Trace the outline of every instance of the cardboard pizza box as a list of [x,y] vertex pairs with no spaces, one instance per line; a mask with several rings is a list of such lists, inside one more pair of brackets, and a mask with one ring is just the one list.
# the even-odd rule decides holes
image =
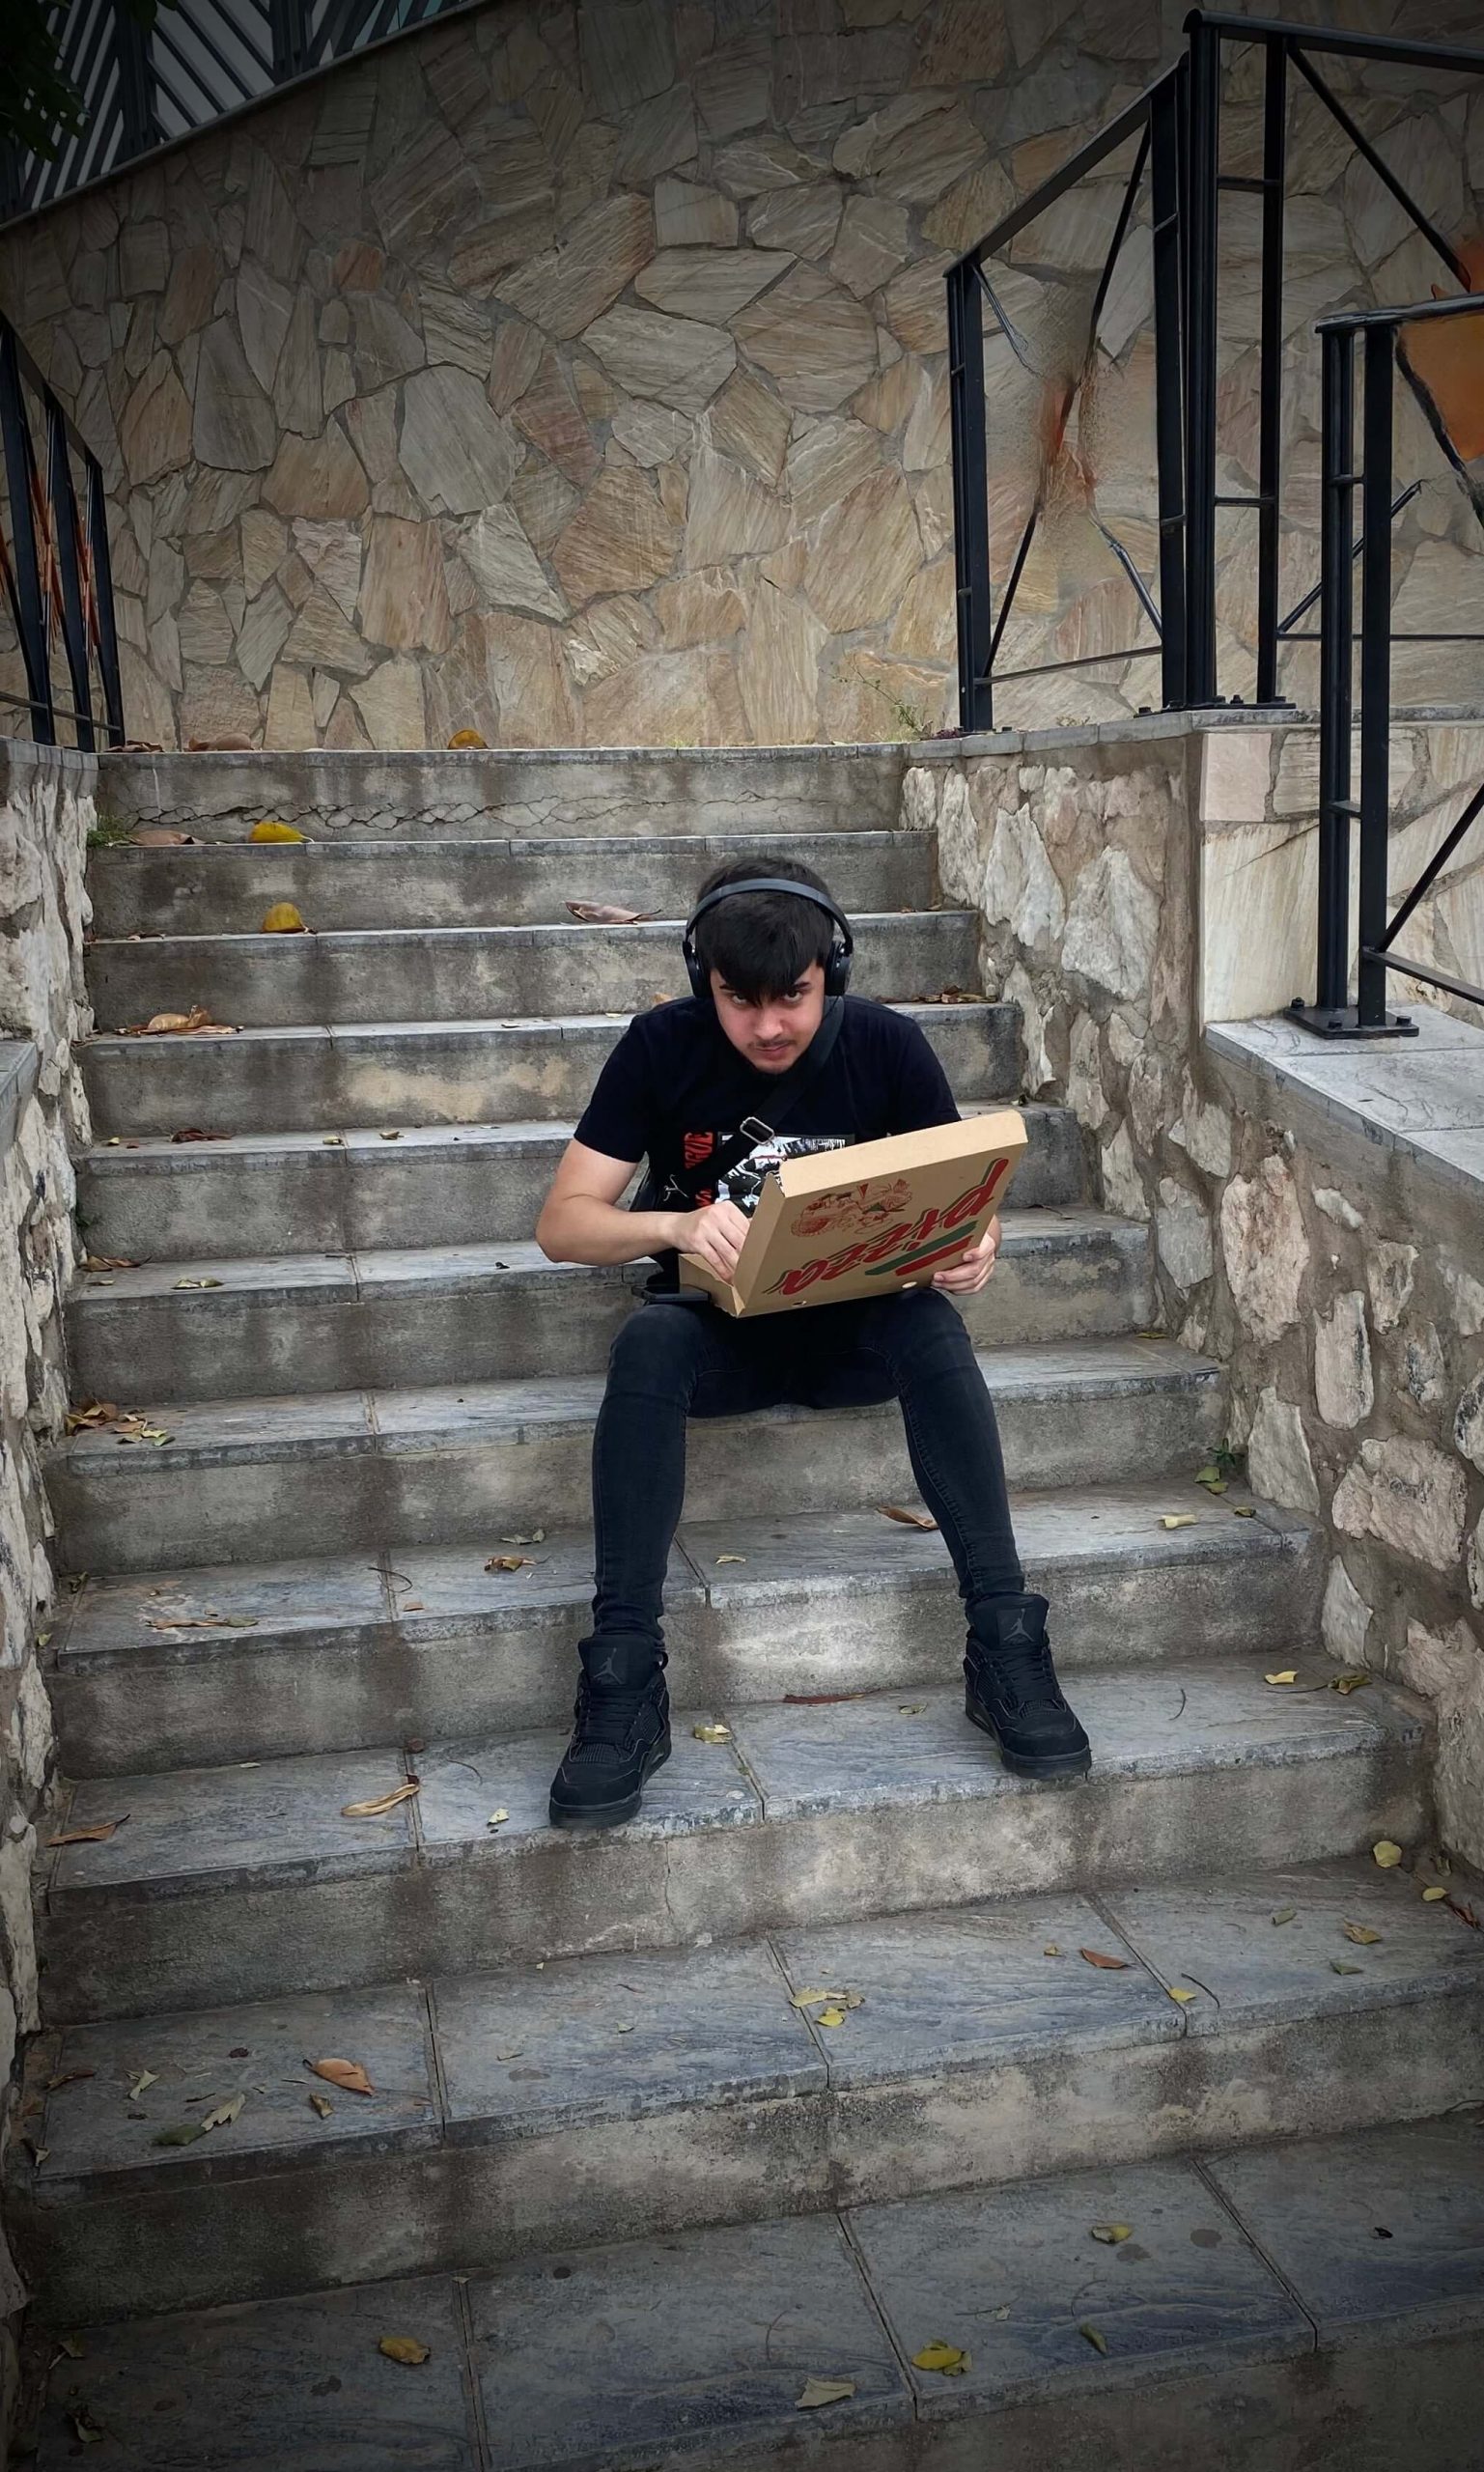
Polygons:
[[787,1160],[767,1177],[730,1284],[692,1253],[680,1256],[680,1284],[704,1289],[721,1308],[739,1317],[874,1297],[925,1282],[977,1241],[1002,1202],[1027,1137],[1019,1110],[1001,1110],[965,1121]]

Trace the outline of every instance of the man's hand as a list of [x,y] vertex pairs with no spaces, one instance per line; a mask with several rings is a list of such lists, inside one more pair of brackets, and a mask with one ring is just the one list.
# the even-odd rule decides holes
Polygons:
[[721,1200],[690,1213],[675,1214],[673,1243],[679,1250],[698,1255],[718,1276],[730,1282],[750,1223],[742,1212],[731,1201]]
[[977,1246],[967,1250],[959,1261],[936,1273],[932,1281],[934,1287],[961,1295],[970,1295],[981,1291],[993,1273],[1002,1235],[1001,1222],[997,1214],[990,1222]]

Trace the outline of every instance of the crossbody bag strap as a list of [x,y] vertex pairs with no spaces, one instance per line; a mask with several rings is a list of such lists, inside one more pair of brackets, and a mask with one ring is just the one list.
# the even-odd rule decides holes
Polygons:
[[807,1051],[778,1081],[769,1102],[769,1122],[749,1113],[739,1132],[702,1162],[674,1173],[667,1181],[662,1196],[654,1194],[653,1179],[646,1175],[633,1201],[632,1208],[694,1208],[700,1192],[712,1189],[759,1143],[782,1132],[832,1056],[843,1027],[845,1001],[839,997],[829,999],[822,1024]]

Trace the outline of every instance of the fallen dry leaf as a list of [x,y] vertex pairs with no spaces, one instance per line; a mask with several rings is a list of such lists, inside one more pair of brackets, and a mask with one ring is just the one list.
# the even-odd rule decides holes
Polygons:
[[235,1026],[214,1022],[208,1007],[196,1004],[187,1013],[160,1012],[153,1015],[142,1025],[126,1025],[124,1034],[131,1036],[171,1035],[204,1033],[218,1035],[236,1034]]
[[1133,2236],[1133,2228],[1127,2224],[1117,2223],[1103,2223],[1090,2226],[1091,2236],[1096,2240],[1106,2245],[1117,2245]]
[[507,1808],[501,1807],[490,1813],[487,1820],[487,1827],[492,1829],[498,1828],[509,1820],[510,1814]]
[[302,831],[276,819],[267,818],[254,825],[247,836],[248,842],[256,844],[282,843],[304,843],[307,837]]
[[1194,1513],[1162,1514],[1159,1523],[1166,1531],[1173,1531],[1190,1525],[1197,1524],[1197,1517]]
[[67,1830],[48,1838],[48,1847],[61,1847],[80,1843],[108,1841],[128,1816],[126,1812],[116,1818],[84,1827]]
[[66,1430],[70,1433],[87,1430],[98,1430],[118,1421],[124,1412],[117,1404],[106,1400],[88,1399],[78,1403],[69,1411],[66,1419]]
[[1283,1686],[1295,1684],[1298,1678],[1297,1669],[1287,1669],[1264,1674],[1265,1683],[1271,1686]]
[[746,1558],[736,1554],[724,1554],[715,1558],[715,1567],[731,1564],[742,1564],[745,1562]]
[[1233,1516],[1244,1519],[1254,1519],[1257,1514],[1255,1505],[1248,1504],[1233,1506]]
[[1063,1952],[1058,1944],[1044,1944],[1043,1954],[1050,1957],[1059,1957]]
[[322,2120],[331,2117],[333,2113],[333,2105],[329,2097],[312,2090],[307,2098],[311,2107]]
[[1357,1670],[1343,1672],[1331,1678],[1329,1686],[1342,1696],[1349,1696],[1353,1691],[1369,1685],[1373,1677],[1368,1670]]
[[182,2147],[194,2143],[207,2133],[203,2125],[198,2121],[175,2124],[157,2133],[152,2141],[154,2146],[163,2148]]
[[913,1000],[922,1004],[945,1004],[981,1003],[986,1000],[983,997],[950,984],[937,993],[918,996]]
[[490,1572],[514,1572],[529,1565],[531,1558],[519,1555],[507,1555],[489,1558],[484,1566],[485,1570]]
[[213,1277],[184,1277],[173,1283],[176,1291],[190,1290],[210,1290],[222,1288],[224,1282]]
[[515,1533],[502,1536],[500,1541],[506,1545],[519,1546],[546,1541],[546,1531],[543,1527],[527,1534]]
[[1113,1955],[1092,1950],[1084,1947],[1079,1950],[1079,1953],[1085,1961],[1096,1967],[1106,1970],[1128,1970],[1129,1962]]
[[1338,1959],[1330,1959],[1331,1968],[1337,1975],[1348,1976],[1360,1975],[1364,1970],[1356,1964]]
[[92,1275],[131,1269],[140,1266],[137,1260],[126,1257],[116,1257],[89,1253],[84,1256],[83,1269]]
[[1368,1946],[1380,1943],[1384,1935],[1372,1927],[1353,1922],[1347,1922],[1344,1925],[1344,1936],[1350,1941],[1358,1945]]
[[424,2365],[431,2356],[430,2346],[411,2337],[384,2336],[378,2340],[378,2349],[384,2356],[400,2365],[408,2366]]
[[157,2073],[144,2067],[129,2079],[128,2092],[130,2100],[137,2100],[146,2089],[158,2081]]
[[1272,1912],[1271,1920],[1274,1925],[1278,1925],[1286,1924],[1295,1919],[1298,1910],[1291,1906]]
[[922,1531],[936,1531],[938,1526],[936,1519],[926,1512],[899,1505],[882,1503],[877,1505],[880,1515],[896,1522]]
[[463,728],[455,732],[446,743],[450,750],[472,748],[485,749],[489,744],[477,729]]
[[260,1617],[248,1615],[229,1616],[212,1612],[196,1615],[180,1615],[170,1618],[149,1616],[145,1626],[154,1631],[165,1633],[183,1630],[227,1630],[258,1626]]
[[610,904],[566,901],[564,906],[571,915],[584,923],[625,925],[643,922],[655,917],[658,913],[645,913]]
[[381,1815],[420,1793],[420,1784],[415,1780],[408,1780],[380,1796],[360,1801],[342,1807],[341,1815],[351,1817],[365,1817]]
[[842,2008],[833,2006],[820,2009],[814,2022],[823,2027],[831,2029],[844,2025],[848,2011]]
[[927,2345],[912,2356],[912,2366],[920,2370],[950,2375],[965,2375],[971,2365],[971,2355],[966,2351],[940,2341],[936,2341]]
[[213,736],[190,737],[186,742],[188,751],[201,751],[242,752],[253,751],[253,741],[246,734],[238,732],[226,732]]
[[1435,1902],[1444,1899],[1448,1894],[1447,1890],[1440,1885],[1425,1887],[1421,1893],[1423,1901]]
[[365,2070],[360,2064],[341,2058],[330,2057],[319,2060],[306,2060],[305,2065],[317,2075],[335,2085],[344,2092],[372,2095],[375,2090]]
[[177,1145],[207,1141],[225,1140],[231,1138],[227,1133],[195,1127],[179,1129],[169,1137],[171,1143]]
[[898,1713],[910,1717],[914,1717],[926,1711],[927,1703],[900,1703],[898,1709]]
[[714,1745],[728,1742],[732,1738],[730,1729],[725,1724],[699,1725],[692,1728],[693,1738],[700,1742]]
[[1479,1915],[1471,1903],[1467,1902],[1449,1894],[1446,1900],[1449,1908],[1470,1927],[1476,1929],[1481,1927]]
[[810,2376],[797,2400],[795,2408],[803,2409],[819,2408],[828,2404],[853,2398],[856,2392],[856,2382],[850,2379]]
[[245,2093],[239,2093],[215,2107],[204,2117],[200,2124],[204,2132],[235,2123],[240,2115],[245,2103]]
[[263,918],[261,932],[267,934],[300,934],[308,932],[299,911],[292,902],[280,902],[270,906]]
[[381,1129],[378,1138],[386,1141],[398,1141],[402,1137],[401,1129]]
[[1197,1993],[1191,1990],[1172,1986],[1168,1988],[1168,1996],[1174,2001],[1182,2005],[1188,2005],[1198,1997]]
[[790,2005],[804,2009],[824,2006],[827,2006],[850,2011],[863,2006],[863,1995],[848,1989],[805,1989],[792,1996]]
[[1083,2321],[1078,2327],[1078,2332],[1102,2356],[1108,2356],[1108,2346],[1106,2339],[1098,2328],[1089,2322]]
[[144,828],[132,831],[128,837],[130,845],[141,848],[159,848],[190,845],[194,837],[182,832],[162,828]]
[[103,2442],[107,2439],[109,2433],[95,2420],[87,2406],[79,2402],[67,2406],[67,2417],[79,2443],[84,2446]]
[[54,2075],[45,2081],[45,2091],[49,2093],[59,2092],[72,2083],[93,2079],[97,2073],[94,2068],[85,2066],[72,2068]]
[[1392,1840],[1383,1840],[1376,1842],[1372,1848],[1374,1860],[1381,1868],[1396,1868],[1403,1860],[1403,1848]]

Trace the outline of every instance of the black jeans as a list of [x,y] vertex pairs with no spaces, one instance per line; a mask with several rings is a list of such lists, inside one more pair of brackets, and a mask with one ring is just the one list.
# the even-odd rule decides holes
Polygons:
[[632,1314],[615,1337],[592,1454],[596,1555],[595,1634],[661,1641],[662,1589],[670,1547],[683,1508],[686,1418],[735,1416],[790,1401],[826,1410],[900,1400],[911,1464],[922,1497],[939,1523],[971,1627],[981,1602],[1023,1590],[1023,1578],[1011,1525],[996,1419],[964,1323],[945,1294],[928,1289],[738,1322],[710,1304],[654,1300]]

